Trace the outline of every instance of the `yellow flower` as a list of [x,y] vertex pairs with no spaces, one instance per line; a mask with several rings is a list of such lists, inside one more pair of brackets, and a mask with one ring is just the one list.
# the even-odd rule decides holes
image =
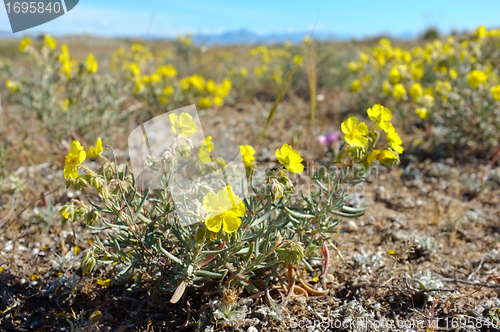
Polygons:
[[397,160],[397,156],[392,151],[386,150],[375,150],[370,153],[370,154],[367,159],[367,162],[369,165],[372,164],[375,159],[377,159],[383,164],[390,162],[394,160]]
[[90,73],[94,73],[98,71],[98,63],[94,57],[95,56],[91,53],[90,53],[87,58],[86,63],[87,61],[87,72]]
[[399,83],[401,75],[398,69],[394,67],[393,67],[390,72],[389,77],[390,82],[393,84]]
[[390,83],[388,82],[390,81],[384,80],[383,85],[383,91],[385,94],[389,94],[391,91],[392,87]]
[[170,120],[172,124],[171,127],[175,134],[184,136],[185,137],[189,137],[198,131],[198,127],[196,123],[190,114],[183,112],[182,111],[178,117],[177,114],[173,113],[169,115]]
[[19,89],[19,87],[17,83],[10,80],[7,80],[6,83],[6,87],[12,91],[13,92],[17,92]]
[[376,126],[380,129],[385,131],[389,128],[388,124],[389,123],[387,122],[392,120],[392,115],[391,111],[387,108],[379,104],[376,104],[371,107],[367,109],[367,113],[370,119],[375,122]]
[[365,63],[367,63],[369,59],[368,58],[367,54],[366,54],[362,52],[360,52],[359,56],[361,61]]
[[393,92],[392,94],[395,99],[399,100],[403,98],[406,94],[406,91],[404,87],[401,83],[399,83],[394,86]]
[[206,108],[210,107],[211,103],[211,102],[210,98],[204,97],[200,99],[200,106],[202,109],[206,109]]
[[486,73],[480,70],[472,70],[467,76],[467,80],[469,85],[474,88],[476,88],[481,84],[486,82],[487,81],[487,77]]
[[219,96],[214,96],[212,100],[212,103],[217,106],[222,106],[223,104],[223,99]]
[[91,158],[98,158],[101,154],[103,150],[101,137],[99,137],[96,142],[96,146],[91,146],[88,152],[87,151],[87,156]]
[[175,68],[171,65],[165,65],[157,68],[156,73],[159,75],[166,77],[175,77],[177,74],[177,72]]
[[103,287],[109,287],[111,285],[111,281],[108,277],[108,279],[102,280],[97,280],[97,284]]
[[66,98],[63,103],[62,106],[63,110],[66,111],[69,109],[70,101],[68,98]]
[[25,37],[25,39],[24,37],[20,43],[19,48],[19,50],[22,52],[24,52],[26,49],[31,43],[31,38],[29,37]]
[[387,137],[388,144],[392,149],[400,154],[405,150],[401,147],[402,141],[392,125],[391,126],[387,132],[386,139]]
[[351,91],[356,92],[360,90],[362,86],[361,87],[361,82],[358,80],[354,80],[352,83],[351,87]]
[[240,75],[244,77],[247,76],[248,72],[249,71],[245,68],[242,68],[240,71]]
[[415,101],[421,96],[423,91],[422,87],[420,83],[414,83],[410,88],[409,93],[410,95],[413,99]]
[[173,92],[173,87],[169,85],[167,85],[163,90],[164,95],[168,96],[172,94]]
[[202,164],[212,161],[211,157],[210,152],[214,151],[215,147],[214,143],[210,140],[213,138],[209,136],[203,140],[199,150],[198,157]]
[[485,26],[483,25],[481,25],[473,31],[473,37],[481,39],[485,38],[488,34],[488,32]]
[[493,86],[490,88],[490,92],[495,100],[500,100],[500,85],[496,85],[498,86]]
[[251,166],[252,164],[256,159],[254,156],[254,155],[256,152],[252,146],[248,145],[241,145],[239,146],[241,151],[244,163],[247,168]]
[[301,64],[303,62],[303,58],[301,56],[297,55],[295,56],[294,56],[293,60],[295,64]]
[[281,153],[279,149],[276,150],[276,156],[278,160],[286,169],[292,173],[300,173],[305,169],[302,163],[303,159],[298,151],[293,150],[292,146],[288,145],[289,144],[284,144],[281,148]]
[[435,90],[444,95],[448,94],[451,91],[452,87],[450,82],[448,81],[442,81],[438,80],[437,82],[436,80],[436,86]]
[[52,50],[53,50],[57,47],[57,43],[55,39],[49,35],[47,33],[44,37],[44,41],[46,46]]
[[421,108],[417,108],[416,111],[417,115],[422,119],[426,119],[428,116],[428,112],[427,108],[423,107]]
[[159,103],[162,104],[166,104],[168,101],[168,97],[165,95],[161,96],[159,99]]
[[350,145],[356,147],[362,147],[367,144],[368,140],[365,136],[369,134],[368,128],[365,123],[362,122],[358,124],[358,119],[355,117],[351,117],[344,121],[341,125],[341,129],[345,136],[345,141]]
[[419,63],[412,63],[410,67],[410,73],[413,79],[416,81],[420,80],[423,77],[424,73],[423,65]]
[[73,141],[71,144],[71,151],[65,158],[65,164],[64,173],[65,179],[71,178],[76,179],[78,176],[78,171],[76,166],[81,163],[85,160],[86,156],[84,149],[78,141]]
[[363,68],[363,64],[360,62],[353,61],[349,61],[348,66],[349,71],[353,72],[355,73],[359,71]]
[[217,87],[216,83],[212,80],[208,80],[206,84],[206,88],[209,93],[212,93],[216,91]]
[[66,211],[65,210],[61,210],[61,212],[60,212],[62,216],[66,219],[70,218],[69,217],[69,213]]
[[449,73],[449,74],[452,79],[456,79],[458,76],[458,74],[455,68],[454,67],[450,68]]
[[214,193],[207,194],[204,198],[203,208],[211,214],[204,221],[206,226],[209,231],[217,233],[222,229],[228,233],[234,233],[240,226],[242,221],[241,220],[245,213],[245,206],[240,197],[233,192],[231,187],[228,184],[225,189],[220,190],[216,196]]

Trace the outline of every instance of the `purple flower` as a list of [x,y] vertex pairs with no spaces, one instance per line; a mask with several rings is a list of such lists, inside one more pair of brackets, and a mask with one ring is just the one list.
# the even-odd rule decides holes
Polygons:
[[340,132],[338,131],[333,131],[325,135],[322,135],[318,136],[318,141],[319,143],[324,145],[331,146],[338,140],[340,136]]

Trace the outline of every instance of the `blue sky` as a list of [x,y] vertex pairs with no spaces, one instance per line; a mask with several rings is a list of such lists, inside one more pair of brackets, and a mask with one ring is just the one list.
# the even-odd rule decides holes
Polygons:
[[[481,24],[491,27],[500,27],[500,1],[495,0],[455,1],[433,0],[403,1],[387,0],[383,1],[371,0],[336,1],[330,0],[306,1],[256,0],[250,1],[226,0],[80,0],[79,4],[67,14],[53,21],[26,31],[33,34],[46,32],[54,34],[81,33],[109,36],[140,36],[149,33],[154,36],[173,37],[187,32],[200,33],[219,33],[230,30],[248,29],[260,34],[273,33],[286,33],[308,31],[316,24],[316,30],[358,38],[385,33],[396,35],[404,33],[419,33],[429,26],[435,26],[446,33],[454,29],[460,30],[471,29]],[[0,5],[0,30],[3,35],[11,35],[5,8]],[[16,36],[27,32],[19,32]]]

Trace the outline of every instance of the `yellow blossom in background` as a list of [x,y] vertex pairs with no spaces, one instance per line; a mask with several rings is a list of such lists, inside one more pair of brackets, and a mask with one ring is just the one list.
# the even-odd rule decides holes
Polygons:
[[246,77],[248,73],[248,70],[246,68],[242,68],[240,71],[240,75],[244,77]]
[[78,176],[78,170],[76,166],[82,163],[86,158],[86,154],[84,150],[79,141],[73,141],[71,144],[71,151],[65,158],[65,164],[64,173],[65,179],[71,178],[76,179]]
[[379,104],[375,104],[370,108],[367,109],[367,113],[370,119],[375,123],[378,128],[385,131],[389,128],[389,124],[388,122],[392,120],[392,112],[387,108]]
[[391,126],[387,132],[386,139],[387,137],[388,144],[391,148],[392,149],[400,154],[405,150],[401,147],[402,141],[392,125]]
[[20,43],[19,46],[19,51],[24,52],[26,49],[31,43],[31,38],[27,36],[28,37],[23,38]]
[[473,31],[473,34],[472,34],[474,38],[482,39],[488,36],[488,32],[485,26],[483,25],[481,25]]
[[410,66],[410,73],[413,79],[413,80],[417,81],[421,79],[423,77],[424,73],[424,69],[422,64],[420,63],[412,63]]
[[212,103],[216,106],[221,106],[223,105],[223,101],[222,97],[218,96],[214,96],[212,100]]
[[359,62],[353,61],[349,61],[348,66],[349,71],[353,72],[355,73],[359,71],[363,68],[363,64]]
[[59,61],[62,65],[61,70],[62,73],[66,75],[68,80],[71,79],[71,72],[72,64],[70,59],[70,55],[66,44],[61,45],[61,52],[58,57]]
[[44,36],[44,40],[45,44],[49,49],[53,50],[57,47],[57,43],[55,39],[51,36],[47,34]]
[[293,150],[292,146],[287,144],[283,144],[280,151],[278,148],[275,153],[278,160],[286,169],[292,173],[300,173],[305,169],[302,163],[303,159],[298,151]]
[[183,78],[180,82],[181,86],[183,90],[189,90],[195,88],[196,88],[198,92],[202,92],[205,88],[205,83],[204,78],[199,75],[196,75],[196,74],[189,77]]
[[210,93],[212,93],[216,91],[217,90],[217,86],[215,82],[212,80],[208,80],[206,84],[206,90]]
[[399,100],[403,98],[406,94],[406,91],[404,87],[401,83],[399,83],[394,86],[393,92],[392,94],[395,99]]
[[204,97],[200,99],[200,103],[199,104],[202,109],[206,109],[206,108],[210,107],[211,103],[211,102],[210,98],[206,97]]
[[449,73],[449,74],[452,79],[456,79],[458,76],[458,74],[455,68],[454,67],[450,68]]
[[171,120],[172,125],[171,127],[175,134],[184,136],[185,137],[189,137],[198,131],[198,127],[192,116],[189,113],[181,112],[179,116],[174,113],[169,114],[170,122]]
[[428,116],[428,112],[427,108],[423,107],[421,108],[417,108],[416,111],[417,115],[422,119],[426,119]]
[[90,158],[98,158],[101,154],[103,150],[101,137],[99,137],[96,142],[95,148],[94,146],[91,146],[88,152],[87,151],[87,156]]
[[173,87],[170,85],[166,86],[163,90],[163,94],[166,96],[168,96],[172,94],[173,92]]
[[440,93],[444,95],[448,94],[452,89],[451,83],[448,81],[442,81],[438,80],[437,82],[436,80],[436,86],[435,90]]
[[409,92],[409,93],[413,100],[415,101],[422,95],[423,91],[422,87],[420,83],[415,83],[410,87]]
[[67,97],[62,104],[62,107],[64,111],[67,111],[69,109],[70,101]]
[[351,87],[351,91],[355,92],[359,91],[362,87],[361,82],[358,80],[354,80],[352,83]]
[[246,210],[243,202],[240,197],[233,192],[231,186],[227,185],[224,189],[220,190],[217,194],[211,193],[208,194],[204,197],[203,208],[211,214],[205,220],[205,225],[209,231],[217,233],[222,229],[228,233],[233,233],[241,226],[241,219],[244,215]]
[[344,121],[341,125],[341,129],[345,136],[345,141],[350,145],[354,147],[362,147],[367,144],[368,140],[365,136],[368,135],[369,131],[365,123],[362,122],[358,124],[358,119],[355,117],[351,117]]
[[12,91],[13,92],[17,92],[19,89],[19,87],[17,83],[10,80],[7,80],[6,83],[6,87]]
[[156,73],[164,77],[173,77],[177,76],[177,72],[175,68],[171,65],[165,65],[157,68]]
[[251,166],[252,164],[256,159],[254,155],[256,152],[252,146],[248,145],[241,145],[239,146],[241,151],[244,163],[247,168]]
[[388,82],[390,81],[384,80],[383,83],[383,91],[385,94],[389,94],[390,93],[392,89],[392,85]]
[[390,82],[393,84],[399,83],[401,76],[401,75],[398,69],[394,67],[393,67],[390,72],[389,77]]
[[301,64],[303,62],[303,58],[301,56],[297,55],[295,56],[294,56],[293,60],[295,64]]
[[267,70],[267,66],[266,65],[263,65],[256,67],[254,70],[255,75],[258,76],[258,77],[263,75]]
[[88,56],[86,61],[87,65],[87,72],[90,73],[96,73],[98,70],[98,63],[94,57],[94,56],[91,52]]
[[480,87],[479,86],[479,85],[486,82],[487,80],[487,76],[485,72],[480,70],[472,70],[467,76],[467,80],[469,85],[474,88]]
[[368,55],[362,52],[360,52],[359,57],[362,62],[367,63],[368,63],[369,60]]
[[495,100],[500,100],[500,85],[496,85],[498,86],[493,86],[490,88],[490,92]]

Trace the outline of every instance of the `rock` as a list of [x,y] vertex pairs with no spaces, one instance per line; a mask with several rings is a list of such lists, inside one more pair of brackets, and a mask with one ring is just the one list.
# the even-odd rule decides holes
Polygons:
[[358,227],[355,221],[353,220],[348,220],[344,226],[343,229],[345,232],[352,233],[358,231]]
[[324,276],[326,277],[324,278],[326,283],[333,283],[334,281],[334,276],[332,274],[328,273]]

